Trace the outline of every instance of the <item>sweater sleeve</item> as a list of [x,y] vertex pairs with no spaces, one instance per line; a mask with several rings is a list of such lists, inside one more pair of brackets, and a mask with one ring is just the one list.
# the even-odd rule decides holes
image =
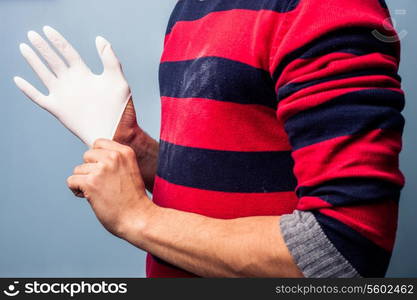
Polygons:
[[404,95],[398,73],[400,47],[393,27],[384,1],[378,0],[301,0],[296,10],[286,15],[283,24],[277,30],[270,56],[270,69],[274,82],[278,99],[277,119],[284,127],[291,143],[297,187],[298,204],[294,213],[281,216],[280,226],[284,239],[298,266],[306,277],[384,277],[388,266],[396,236],[399,196],[404,183],[404,177],[399,168],[399,155],[402,145]]

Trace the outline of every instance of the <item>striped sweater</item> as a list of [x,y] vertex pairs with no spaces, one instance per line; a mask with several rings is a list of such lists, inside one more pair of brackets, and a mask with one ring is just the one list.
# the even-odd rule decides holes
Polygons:
[[[306,277],[383,277],[390,260],[396,233],[399,195],[404,183],[398,160],[402,142],[404,97],[398,72],[400,46],[392,41],[396,34],[389,20],[389,12],[383,0],[179,0],[169,21],[160,67],[160,87],[162,106],[159,163],[152,200],[160,206],[222,219],[256,216],[282,216],[279,224],[284,240],[300,269]],[[147,253],[147,277],[192,277],[197,276]],[[390,43],[380,37],[390,37]]]

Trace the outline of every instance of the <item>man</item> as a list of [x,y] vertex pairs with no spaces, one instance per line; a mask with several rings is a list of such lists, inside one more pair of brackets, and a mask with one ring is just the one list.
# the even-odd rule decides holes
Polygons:
[[[147,277],[383,277],[387,269],[395,240],[399,196],[405,180],[398,166],[404,120],[401,114],[404,106],[404,98],[398,74],[399,43],[386,43],[376,38],[375,32],[388,36],[395,35],[386,5],[380,0],[349,0],[331,1],[309,0],[179,0],[169,22],[160,69],[162,112],[161,134],[159,143],[147,135],[137,124],[132,98],[128,103],[112,140],[98,138],[84,156],[84,164],[76,167],[67,184],[76,195],[87,198],[98,218],[109,231],[147,252]],[[153,193],[151,202],[144,188]]]

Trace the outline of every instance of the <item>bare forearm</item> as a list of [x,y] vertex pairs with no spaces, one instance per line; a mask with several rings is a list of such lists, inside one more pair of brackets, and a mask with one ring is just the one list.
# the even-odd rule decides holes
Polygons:
[[129,242],[169,262],[195,274],[205,277],[303,277],[301,273],[295,264],[281,236],[279,225],[279,217],[275,216],[259,217],[251,217],[228,220],[215,219],[195,214],[155,206],[151,213],[146,217],[146,221],[135,228],[135,224],[131,224],[124,237]]

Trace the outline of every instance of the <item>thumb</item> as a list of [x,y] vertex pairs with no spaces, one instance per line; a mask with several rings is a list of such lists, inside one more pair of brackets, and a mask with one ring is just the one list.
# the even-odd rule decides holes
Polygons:
[[98,53],[102,61],[104,68],[104,70],[108,70],[117,71],[121,73],[122,73],[122,70],[121,65],[116,55],[113,50],[111,45],[107,40],[100,36],[99,35],[96,39],[96,45]]

